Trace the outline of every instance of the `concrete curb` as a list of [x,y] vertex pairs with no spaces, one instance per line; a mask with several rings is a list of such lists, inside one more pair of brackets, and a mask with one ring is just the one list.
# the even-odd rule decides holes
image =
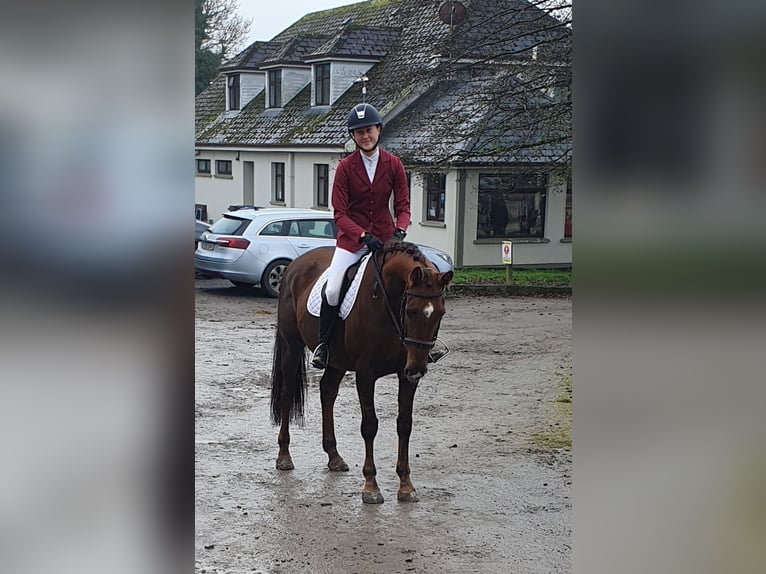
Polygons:
[[568,297],[572,295],[572,290],[571,286],[566,287],[552,286],[528,286],[496,284],[464,284],[458,285],[452,284],[448,292],[453,296],[477,295],[496,296]]

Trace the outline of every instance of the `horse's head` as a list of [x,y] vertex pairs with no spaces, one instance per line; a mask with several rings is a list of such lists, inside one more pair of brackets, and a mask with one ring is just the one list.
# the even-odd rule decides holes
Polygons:
[[442,317],[445,313],[445,292],[453,277],[453,271],[440,273],[430,263],[430,266],[416,266],[411,269],[407,278],[402,298],[401,327],[407,356],[404,373],[409,380],[416,381],[426,374],[429,353],[434,345]]

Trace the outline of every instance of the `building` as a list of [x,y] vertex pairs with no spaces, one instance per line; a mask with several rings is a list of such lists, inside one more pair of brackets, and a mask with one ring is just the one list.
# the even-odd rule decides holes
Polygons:
[[348,111],[363,99],[379,108],[385,123],[380,145],[402,157],[410,179],[412,222],[407,238],[448,251],[458,266],[499,266],[502,240],[513,240],[515,265],[571,266],[571,147],[570,64],[571,30],[568,25],[523,0],[467,0],[458,3],[427,0],[372,0],[307,15],[268,42],[256,42],[221,67],[219,76],[196,99],[196,198],[198,217],[214,219],[232,204],[277,205],[330,209],[335,165],[354,148],[345,128]]

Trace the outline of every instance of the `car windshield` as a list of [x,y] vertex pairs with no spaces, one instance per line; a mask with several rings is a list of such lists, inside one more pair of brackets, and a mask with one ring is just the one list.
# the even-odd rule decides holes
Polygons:
[[245,229],[247,228],[251,221],[250,219],[237,218],[229,215],[226,215],[214,223],[209,231],[214,234],[235,235],[242,235]]

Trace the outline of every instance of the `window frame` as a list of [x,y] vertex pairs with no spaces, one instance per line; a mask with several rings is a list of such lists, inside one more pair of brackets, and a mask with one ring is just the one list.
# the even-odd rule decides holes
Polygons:
[[[548,175],[540,172],[524,172],[522,173],[480,173],[478,180],[478,203],[476,235],[477,240],[491,239],[542,240],[546,238],[545,223],[547,213]],[[498,233],[493,220],[497,216],[492,213],[500,200],[505,208],[503,231]],[[510,224],[512,229],[507,231]],[[518,230],[512,228],[517,225]]]
[[271,162],[272,170],[272,203],[283,205],[285,204],[285,162]]
[[282,69],[274,69],[272,70],[268,70],[268,108],[282,108]]
[[[198,175],[209,176],[211,175],[211,169],[212,167],[210,159],[200,158],[196,158],[196,172]],[[208,169],[201,169],[200,167],[201,163],[206,163]]]
[[[424,176],[425,204],[425,220],[433,222],[444,223],[445,219],[446,201],[446,181],[447,173],[442,174],[427,174]],[[431,199],[435,194],[435,208],[432,216],[431,205]]]
[[330,83],[331,79],[330,70],[331,70],[329,62],[325,63],[314,64],[314,98],[316,106],[325,105],[330,105]]
[[228,110],[240,110],[240,74],[231,74],[227,76],[227,92]]
[[233,170],[232,160],[221,160],[217,159],[215,164],[216,170],[215,177],[225,177],[229,178],[233,177],[232,168]]
[[329,208],[329,164],[314,164],[314,177],[315,205],[318,207]]

